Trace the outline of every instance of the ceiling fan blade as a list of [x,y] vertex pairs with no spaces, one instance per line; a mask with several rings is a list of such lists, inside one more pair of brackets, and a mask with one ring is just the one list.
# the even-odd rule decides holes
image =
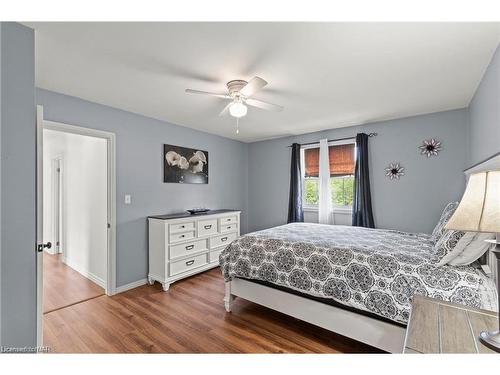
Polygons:
[[229,113],[229,109],[230,107],[233,103],[234,102],[230,102],[220,113],[219,116],[224,116],[228,114]]
[[256,99],[252,99],[250,98],[245,101],[248,105],[262,109],[267,110],[278,112],[283,110],[285,108],[282,106],[262,101]]
[[263,79],[259,77],[256,76],[251,79],[240,91],[241,94],[248,98],[267,85],[267,82]]
[[197,94],[207,95],[221,98],[226,99],[231,99],[231,98],[228,94],[224,94],[214,93],[196,90],[190,89],[186,89],[185,91],[186,93]]

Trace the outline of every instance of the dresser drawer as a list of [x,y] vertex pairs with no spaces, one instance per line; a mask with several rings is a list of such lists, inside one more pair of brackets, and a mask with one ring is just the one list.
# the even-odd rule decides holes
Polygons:
[[172,233],[176,233],[188,231],[193,230],[194,232],[195,227],[195,223],[193,222],[183,222],[185,223],[170,224],[169,227],[169,232]]
[[173,276],[207,264],[207,254],[203,254],[197,256],[179,261],[171,262],[170,265],[170,276]]
[[233,223],[231,224],[224,224],[220,225],[220,232],[222,233],[233,232],[237,231],[238,225],[237,223]]
[[219,256],[224,249],[224,247],[221,247],[221,248],[214,250],[209,253],[209,262],[212,263],[218,263],[219,261]]
[[237,235],[233,232],[234,233],[229,233],[221,236],[213,237],[209,239],[210,243],[210,248],[213,249],[222,246],[227,245],[231,242],[236,239]]
[[224,225],[233,223],[237,223],[238,222],[237,217],[236,215],[231,215],[233,216],[230,216],[219,218],[219,225],[223,226]]
[[208,249],[207,248],[207,240],[198,240],[200,241],[195,241],[181,244],[177,245],[170,246],[170,259],[177,258],[183,256],[187,256],[194,253]]
[[178,233],[170,234],[170,243],[174,243],[187,240],[192,239],[195,237],[194,231],[190,231],[188,232]]
[[216,234],[217,232],[217,220],[215,219],[211,219],[207,220],[202,220],[197,222],[198,237],[208,236],[209,235]]

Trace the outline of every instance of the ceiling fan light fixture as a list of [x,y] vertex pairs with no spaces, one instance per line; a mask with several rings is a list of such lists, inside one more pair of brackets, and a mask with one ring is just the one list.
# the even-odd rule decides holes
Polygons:
[[230,106],[229,111],[231,115],[232,116],[238,118],[244,117],[247,113],[247,106],[241,102],[235,102]]
[[253,98],[253,95],[267,85],[266,81],[259,77],[256,76],[248,81],[240,80],[234,80],[230,81],[226,84],[227,88],[227,94],[223,93],[216,93],[190,89],[186,89],[185,91],[190,94],[201,94],[216,97],[230,101],[219,114],[219,116],[225,116],[229,113],[233,117],[237,119],[247,116],[248,106],[259,108],[265,110],[278,112],[283,110],[283,107],[275,104],[270,103]]

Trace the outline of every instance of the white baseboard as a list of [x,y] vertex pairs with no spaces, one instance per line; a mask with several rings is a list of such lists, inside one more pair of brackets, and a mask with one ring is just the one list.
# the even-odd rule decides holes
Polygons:
[[138,287],[143,285],[147,284],[147,278],[144,278],[131,283],[120,286],[115,288],[115,294],[121,293]]
[[92,273],[75,263],[71,261],[70,261],[65,257],[63,257],[62,261],[67,265],[82,275],[98,285],[104,289],[106,289],[106,282]]

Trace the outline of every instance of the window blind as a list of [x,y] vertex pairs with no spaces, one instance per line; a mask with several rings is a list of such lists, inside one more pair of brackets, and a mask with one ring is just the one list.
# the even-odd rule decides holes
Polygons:
[[[342,145],[335,145],[329,146],[329,153],[330,175],[332,177],[350,175],[354,174],[355,164],[355,154],[354,152],[355,144],[344,144]],[[304,149],[305,177],[319,177],[319,147],[317,148]]]

